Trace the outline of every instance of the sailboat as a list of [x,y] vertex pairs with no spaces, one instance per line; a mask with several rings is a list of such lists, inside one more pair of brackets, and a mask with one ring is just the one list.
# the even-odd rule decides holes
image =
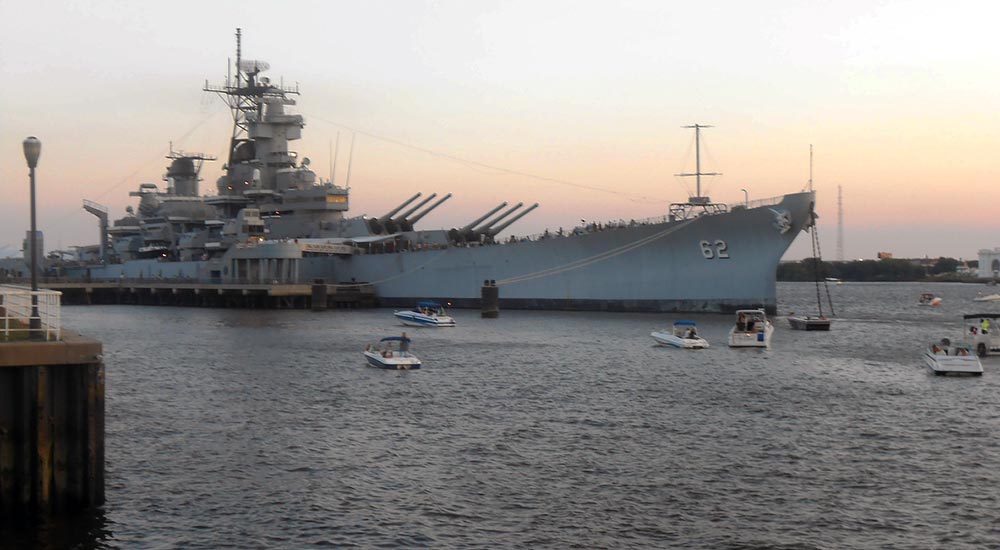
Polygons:
[[[820,276],[821,254],[816,221],[817,217],[813,205],[810,211],[811,216],[810,231],[812,243],[812,259],[818,311],[818,316],[792,314],[787,317],[792,329],[796,330],[817,331],[829,331],[831,326],[831,320],[824,315],[822,299],[820,289]],[[822,279],[823,285],[826,291],[826,296],[830,314],[835,315],[829,291],[828,279]],[[810,146],[810,166],[809,189],[813,191],[812,166],[812,146]]]

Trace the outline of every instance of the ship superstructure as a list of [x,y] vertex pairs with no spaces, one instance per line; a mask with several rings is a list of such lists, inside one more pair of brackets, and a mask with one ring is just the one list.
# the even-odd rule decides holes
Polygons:
[[[267,63],[242,58],[241,35],[238,29],[235,70],[222,86],[204,85],[204,90],[222,96],[233,114],[233,130],[215,196],[198,196],[201,165],[216,158],[199,153],[170,152],[165,191],[150,183],[131,194],[139,199],[138,211],[131,211],[103,233],[108,251],[102,264],[69,271],[96,279],[157,278],[229,283],[299,283],[321,278],[328,282],[371,283],[383,305],[410,305],[421,298],[450,302],[457,307],[477,305],[483,280],[496,281],[504,307],[652,311],[728,311],[751,306],[775,307],[775,266],[798,232],[810,223],[813,193],[806,192],[730,207],[701,196],[700,177],[717,174],[701,172],[700,150],[695,175],[698,179],[698,192],[686,202],[674,204],[661,219],[592,224],[527,237],[498,240],[498,235],[540,205],[500,204],[459,228],[419,230],[414,225],[452,196],[416,193],[380,217],[347,217],[349,189],[321,179],[288,144],[301,138],[303,116],[289,112],[300,90],[275,84],[265,75]],[[106,211],[88,203],[106,227]],[[698,141],[703,125],[693,125]]]

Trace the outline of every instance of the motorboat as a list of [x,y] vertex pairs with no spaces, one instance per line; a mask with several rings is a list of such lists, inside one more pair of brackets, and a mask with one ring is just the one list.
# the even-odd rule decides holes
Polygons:
[[918,305],[925,306],[930,306],[935,307],[940,305],[943,299],[932,293],[922,293],[918,301]]
[[682,320],[674,322],[672,330],[655,331],[650,334],[656,342],[661,345],[669,346],[686,349],[704,349],[709,347],[709,343],[704,339],[698,335],[696,324],[694,321]]
[[996,293],[987,295],[983,295],[982,293],[977,293],[977,296],[972,300],[975,302],[993,302],[1000,301],[1000,293]]
[[447,314],[443,306],[437,302],[429,301],[421,301],[411,310],[403,310],[395,311],[394,314],[405,326],[430,327],[455,327],[455,320]]
[[383,369],[398,370],[409,370],[421,368],[421,361],[414,354],[409,351],[409,345],[411,341],[404,332],[402,336],[396,336],[383,338],[377,343],[367,345],[364,352],[365,358],[370,366]]
[[773,325],[768,319],[763,309],[737,310],[737,319],[736,323],[729,333],[729,347],[750,347],[769,348],[773,332]]
[[922,358],[929,368],[937,375],[968,375],[977,376],[983,374],[983,368],[980,360],[970,345],[963,342],[952,344],[949,339],[945,338],[940,341],[929,344],[922,353]]
[[831,326],[831,320],[825,316],[796,315],[792,314],[787,317],[792,329],[796,330],[817,331],[829,331]]
[[993,353],[1000,353],[1000,313],[977,313],[963,315],[963,342],[971,346],[979,357],[985,357]]

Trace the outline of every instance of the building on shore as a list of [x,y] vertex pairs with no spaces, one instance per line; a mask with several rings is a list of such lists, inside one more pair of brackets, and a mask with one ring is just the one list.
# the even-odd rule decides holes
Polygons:
[[980,249],[978,252],[979,263],[978,272],[978,276],[982,278],[1000,278],[1000,247],[996,247],[992,249]]

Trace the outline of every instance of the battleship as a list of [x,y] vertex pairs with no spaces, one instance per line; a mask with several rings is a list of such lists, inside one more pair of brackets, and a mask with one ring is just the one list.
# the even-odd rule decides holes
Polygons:
[[[272,82],[265,74],[268,64],[242,57],[241,35],[238,29],[236,59],[223,86],[204,84],[204,91],[220,96],[232,111],[233,128],[215,194],[200,195],[202,164],[220,160],[207,154],[170,150],[165,190],[146,182],[129,195],[139,198],[137,208],[128,208],[124,217],[109,224],[108,208],[86,200],[83,207],[100,219],[100,240],[91,263],[66,268],[66,276],[96,281],[177,280],[224,284],[254,283],[291,284],[322,280],[329,284],[371,284],[382,306],[409,306],[419,300],[436,300],[457,307],[478,307],[483,285],[498,287],[501,307],[520,309],[683,312],[729,312],[753,306],[774,311],[776,266],[798,233],[811,224],[814,195],[812,190],[729,206],[701,195],[701,173],[700,142],[696,144],[697,164],[696,176],[698,192],[686,202],[674,203],[661,218],[586,224],[519,238],[499,238],[500,233],[539,206],[504,202],[459,228],[418,230],[417,223],[452,196],[416,193],[379,217],[349,216],[349,187],[322,180],[288,145],[301,137],[305,119],[291,111],[300,90]],[[693,125],[697,143],[704,125]]]

